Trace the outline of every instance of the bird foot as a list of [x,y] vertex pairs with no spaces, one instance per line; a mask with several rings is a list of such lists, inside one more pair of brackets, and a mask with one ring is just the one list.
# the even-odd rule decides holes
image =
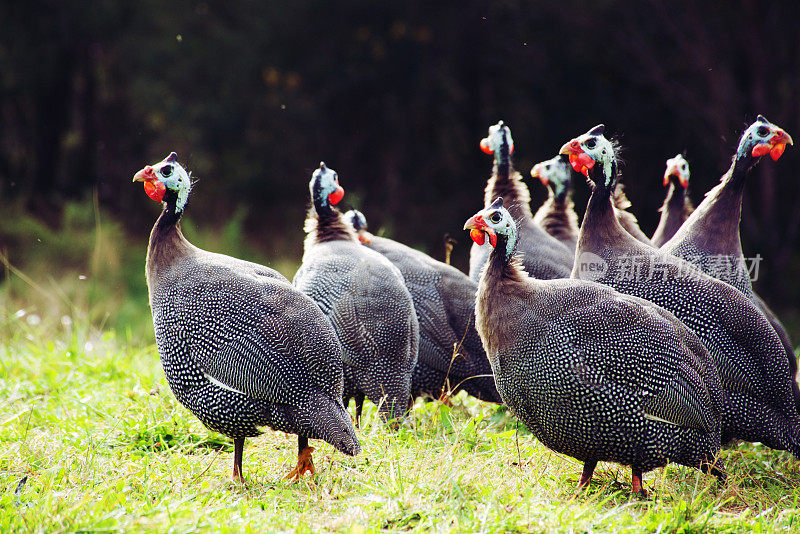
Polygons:
[[286,475],[284,476],[284,480],[290,480],[294,482],[298,482],[301,476],[308,472],[313,476],[315,473],[315,469],[313,463],[312,454],[315,450],[313,447],[307,446],[298,454],[298,462],[295,468]]
[[245,479],[240,473],[236,472],[235,471],[232,475],[231,480],[236,484],[243,485],[244,487],[245,483]]
[[634,470],[632,478],[632,485],[631,492],[633,496],[637,496],[640,498],[645,499],[648,497],[648,493],[643,486],[642,481],[642,476],[641,471]]

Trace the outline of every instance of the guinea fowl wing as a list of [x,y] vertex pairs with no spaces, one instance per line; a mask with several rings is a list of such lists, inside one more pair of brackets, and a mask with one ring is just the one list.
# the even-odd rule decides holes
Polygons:
[[[586,389],[607,398],[610,406],[620,401],[614,398],[620,394],[638,396],[645,417],[659,420],[679,426],[709,431],[719,426],[719,382],[709,356],[697,338],[668,312],[642,300],[608,292],[602,289],[596,300],[592,298],[584,305],[567,310],[548,329],[558,335],[547,336],[543,350],[558,350],[556,345],[570,348],[573,374]],[[715,395],[708,391],[707,383],[716,390]]]
[[[173,286],[167,298],[178,306],[184,301],[191,313],[184,315],[178,328],[192,358],[210,380],[225,388],[274,403],[296,405],[303,399],[311,388],[325,393],[335,400],[340,396],[342,369],[335,354],[341,350],[327,331],[311,327],[324,318],[312,301],[293,290],[287,281],[276,278],[267,279],[260,273],[245,268],[234,271],[227,265],[206,265],[197,267],[195,278],[186,286]],[[192,287],[188,293],[184,287]],[[210,330],[216,335],[208,336]]]

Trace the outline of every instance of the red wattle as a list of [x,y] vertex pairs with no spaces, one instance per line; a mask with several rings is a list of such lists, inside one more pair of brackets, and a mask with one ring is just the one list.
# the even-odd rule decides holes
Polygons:
[[470,238],[477,244],[482,246],[485,242],[485,233],[477,228],[475,228],[470,231]]
[[335,205],[343,199],[344,193],[344,189],[339,185],[336,190],[327,197],[331,205]]
[[145,192],[152,200],[157,202],[161,202],[165,194],[166,188],[162,181],[156,180],[151,181],[147,181],[143,183],[144,188]]
[[491,233],[490,235],[489,233],[490,242],[492,247],[495,248],[497,244],[497,236],[495,233]]
[[591,169],[595,164],[595,160],[590,156],[584,152],[577,155],[577,159],[582,165],[588,169]]
[[751,153],[753,157],[760,157],[765,155],[770,152],[772,147],[768,144],[763,143],[757,145],[753,148]]
[[576,154],[569,154],[569,161],[573,169],[577,172],[582,172],[582,169],[581,171],[582,166],[578,160],[578,155]]
[[493,151],[489,144],[489,139],[485,138],[480,141],[480,147],[483,152],[487,154],[493,154]]
[[771,158],[776,162],[780,158],[784,151],[786,147],[786,143],[778,143],[771,149],[770,154]]

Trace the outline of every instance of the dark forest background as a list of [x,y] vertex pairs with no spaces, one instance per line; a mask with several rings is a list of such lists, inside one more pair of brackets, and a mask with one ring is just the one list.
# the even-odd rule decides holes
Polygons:
[[[298,0],[293,2],[231,1],[4,1],[0,9],[0,208],[18,216],[20,210],[52,229],[63,223],[65,205],[92,197],[130,239],[144,240],[159,210],[130,179],[136,170],[174,151],[198,179],[188,212],[199,227],[216,227],[237,216],[247,240],[269,261],[300,260],[310,173],[322,159],[338,172],[347,194],[343,205],[362,208],[372,228],[443,258],[443,236],[448,232],[458,239],[453,263],[466,267],[469,245],[461,224],[481,206],[491,160],[477,148],[489,125],[501,119],[511,126],[516,146],[515,164],[525,177],[533,163],[554,156],[561,144],[601,121],[625,146],[623,176],[634,211],[646,233],[653,233],[664,193],[661,181],[666,159],[685,149],[692,171],[691,194],[696,204],[727,168],[741,132],[760,113],[798,138],[800,131],[800,2],[712,1],[517,1],[399,2]],[[796,246],[800,229],[800,147],[789,148],[778,163],[763,162],[749,179],[742,226],[745,253],[764,256],[757,291],[782,313],[793,315],[800,290],[800,257]],[[16,250],[31,245],[0,227],[0,246],[13,264]],[[534,211],[546,194],[540,184],[530,182]],[[581,212],[588,192],[579,184],[575,200]]]

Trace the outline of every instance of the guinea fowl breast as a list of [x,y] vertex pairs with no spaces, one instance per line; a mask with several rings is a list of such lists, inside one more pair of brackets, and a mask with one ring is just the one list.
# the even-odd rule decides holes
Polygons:
[[376,404],[385,419],[400,417],[407,411],[411,397],[411,377],[418,357],[419,327],[412,299],[397,268],[380,254],[360,245],[351,227],[342,220],[340,212],[333,206],[343,195],[336,173],[323,165],[313,174],[310,186],[313,206],[306,222],[307,235],[302,263],[294,278],[294,286],[314,300],[333,325],[343,349],[345,397],[356,397],[358,417],[364,396]]
[[[570,274],[575,253],[565,245],[547,233],[544,229],[534,222],[530,209],[530,194],[519,173],[514,170],[510,158],[514,148],[509,127],[500,122],[489,128],[489,135],[481,141],[481,147],[486,153],[494,155],[494,167],[485,189],[485,206],[489,205],[495,197],[502,196],[505,200],[508,209],[518,223],[519,249],[525,270],[534,277],[541,279],[567,278]],[[479,279],[481,270],[487,261],[491,249],[488,245],[473,243],[470,255],[469,277],[476,281]]]
[[787,450],[800,457],[800,422],[792,395],[790,371],[783,346],[764,316],[742,293],[726,283],[713,279],[690,264],[671,255],[637,241],[621,228],[613,212],[611,197],[616,178],[616,161],[613,146],[605,139],[601,125],[562,146],[562,152],[569,155],[573,168],[589,177],[595,184],[581,229],[573,277],[601,282],[622,292],[648,300],[669,310],[697,335],[708,349],[717,367],[727,400],[723,418],[723,442],[734,438],[761,442],[772,448]]
[[324,439],[346,454],[355,455],[361,450],[350,419],[342,403],[343,384],[342,351],[332,327],[313,301],[292,287],[284,277],[267,267],[199,249],[184,239],[178,224],[188,197],[190,179],[173,154],[158,164],[146,167],[136,175],[152,199],[164,202],[165,208],[151,234],[147,257],[146,272],[157,345],[168,382],[177,399],[209,428],[235,439],[234,478],[242,480],[241,458],[244,438],[259,435],[263,426],[299,435],[300,452],[293,477],[314,469],[307,438]]
[[412,396],[424,395],[437,399],[463,389],[470,395],[488,402],[502,402],[495,386],[491,368],[474,325],[474,306],[477,284],[457,269],[436,260],[424,253],[390,239],[373,235],[367,231],[366,218],[358,210],[351,210],[344,215],[345,220],[355,229],[362,244],[384,256],[398,268],[413,299],[420,329],[419,355],[412,379]]
[[725,476],[721,465],[714,460],[720,445],[720,421],[723,408],[722,393],[714,364],[699,339],[668,311],[643,300],[622,294],[600,284],[576,280],[538,280],[528,277],[515,257],[516,230],[513,218],[500,199],[466,222],[474,239],[483,233],[493,237],[493,251],[480,280],[476,305],[477,326],[496,376],[497,386],[503,400],[541,442],[549,447],[586,463],[579,485],[588,484],[597,461],[610,461],[633,466],[633,492],[642,491],[641,473],[673,461]]

